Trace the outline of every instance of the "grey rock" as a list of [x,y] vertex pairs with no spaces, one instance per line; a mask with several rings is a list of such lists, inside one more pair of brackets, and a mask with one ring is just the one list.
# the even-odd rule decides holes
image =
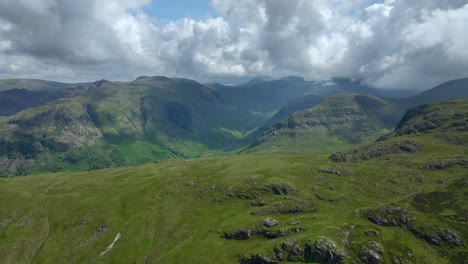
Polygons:
[[269,256],[255,255],[250,255],[252,256],[248,257],[243,256],[239,257],[239,263],[242,264],[276,264],[280,262],[279,260],[273,257]]
[[363,215],[370,221],[378,225],[383,226],[408,226],[412,222],[416,220],[416,218],[410,214],[409,210],[396,206],[398,207],[384,207],[376,209],[371,209],[364,212]]
[[359,253],[359,257],[361,261],[367,264],[378,264],[383,263],[383,259],[382,254],[383,256],[383,250],[381,246],[381,245],[374,241],[370,241],[367,245],[362,247]]
[[302,262],[303,260],[304,252],[300,246],[296,244],[295,244],[290,251],[288,255],[287,260],[290,262]]
[[374,230],[366,230],[368,231],[364,231],[364,233],[365,235],[370,237],[379,236],[380,234],[378,231]]
[[273,227],[279,224],[279,223],[280,222],[275,219],[271,218],[267,218],[262,221],[262,224],[267,227]]
[[346,257],[346,253],[341,250],[337,249],[335,242],[327,238],[317,240],[314,244],[306,244],[305,248],[304,255],[306,262],[310,262],[329,263],[333,264],[338,263],[343,263]]
[[238,230],[224,233],[224,238],[226,239],[241,240],[245,240],[249,239],[252,235],[252,231],[249,229],[240,229],[242,230]]

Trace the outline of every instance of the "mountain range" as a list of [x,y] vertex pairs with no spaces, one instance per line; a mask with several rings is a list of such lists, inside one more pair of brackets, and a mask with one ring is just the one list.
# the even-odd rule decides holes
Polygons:
[[[197,157],[218,153],[257,152],[327,153],[338,148],[371,142],[381,135],[394,129],[406,110],[413,106],[456,98],[468,97],[468,78],[451,81],[417,95],[395,98],[396,91],[379,90],[368,86],[360,81],[338,78],[327,81],[305,81],[302,77],[292,76],[277,80],[263,79],[255,80],[240,86],[228,86],[217,84],[201,84],[189,79],[142,76],[131,82],[116,82],[103,80],[90,83],[68,84],[37,80],[9,79],[0,82],[0,175],[5,176],[30,174],[43,171],[88,170],[119,166],[135,165],[177,158]],[[415,94],[409,91],[399,91],[401,96]]]

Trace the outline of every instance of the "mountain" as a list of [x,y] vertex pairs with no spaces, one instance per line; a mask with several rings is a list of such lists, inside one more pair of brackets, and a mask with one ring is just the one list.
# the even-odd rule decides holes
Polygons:
[[240,114],[224,105],[209,88],[191,80],[161,77],[142,77],[130,83],[102,81],[74,89],[72,96],[22,111],[6,118],[0,119],[0,155],[5,157],[2,162],[3,174],[10,174],[30,172],[37,169],[55,171],[72,168],[91,169],[113,166],[137,164],[177,157],[197,156],[212,150],[222,149],[234,143],[243,132],[252,128],[255,122],[249,120],[249,115]]
[[[395,128],[399,119],[407,109],[419,105],[435,103],[454,98],[468,98],[468,78],[447,82],[418,95],[406,98],[388,98],[384,99],[375,97],[352,95],[331,96],[326,98],[320,105],[313,107],[320,97],[299,97],[291,101],[291,111],[280,111],[251,136],[256,138],[254,142],[245,152],[281,151],[301,153],[309,151],[316,152],[326,152],[343,145],[354,145],[372,141],[384,133]],[[352,81],[346,79],[334,79],[335,83],[343,85],[348,84],[353,87]],[[325,112],[320,108],[329,109]],[[313,102],[308,104],[303,102]]]
[[452,80],[437,86],[415,96],[400,100],[400,102],[403,106],[408,108],[419,105],[426,104],[435,103],[458,98],[468,98],[468,78],[464,78],[462,79]]
[[21,89],[15,88],[10,90],[0,91],[0,116],[7,116],[12,115],[25,109],[38,106],[58,99],[63,97],[63,93],[54,91],[30,91],[26,89]]
[[[468,116],[468,99],[462,99],[411,110],[395,131],[376,142],[350,150],[345,150],[330,157],[322,155],[248,154],[171,161],[134,167],[85,172],[48,174],[0,180],[0,263],[262,263],[422,263],[433,264],[464,263],[468,257],[466,245],[468,239],[466,195],[468,191],[466,145],[452,139],[467,137],[466,124]],[[429,121],[437,126],[422,130],[420,124]]]
[[237,86],[226,86],[218,84],[210,84],[209,86],[220,99],[228,106],[234,109],[241,109],[264,115],[266,117],[272,117],[272,112],[276,111],[289,101],[302,96],[309,95],[314,95],[322,97],[335,94],[344,93],[356,93],[386,97],[393,97],[398,94],[403,97],[407,94],[412,94],[412,92],[399,91],[399,93],[387,90],[376,89],[367,85],[359,80],[353,80],[345,78],[334,78],[328,81],[305,81],[302,77],[294,76],[290,76],[275,80],[259,80],[255,79],[243,85]]
[[[427,144],[434,151],[430,153],[434,158],[440,155],[444,155],[445,150],[444,147],[456,146],[462,148],[468,147],[468,98],[447,101],[436,104],[428,104],[415,107],[408,110],[398,124],[395,130],[390,133],[384,135],[375,142],[366,146],[357,148],[342,152],[338,152],[332,155],[332,159],[338,161],[354,161],[369,160],[390,154],[410,152],[411,153],[418,151],[425,150]],[[447,166],[449,167],[453,165],[447,164],[438,164],[443,167]],[[403,144],[401,138],[408,139]],[[436,147],[440,147],[439,151]],[[457,158],[464,158],[462,156]]]
[[69,84],[40,80],[26,79],[8,79],[4,80],[0,80],[0,116],[9,116],[26,109],[42,105],[46,103],[54,101],[61,98],[73,96],[72,88],[73,89],[87,84]]
[[[289,151],[296,152],[311,151],[325,153],[333,152],[339,147],[366,143],[394,128],[405,110],[412,106],[425,102],[440,94],[439,98],[464,96],[464,80],[458,80],[410,98],[380,99],[371,95],[389,93],[368,86],[358,80],[335,78],[329,81],[307,81],[300,77],[291,76],[276,80],[264,78],[239,86],[225,86],[218,84],[203,85],[192,80],[159,76],[148,77],[142,76],[131,82],[117,82],[102,80],[93,83],[67,84],[38,80],[13,79],[0,81],[0,139],[0,176],[22,175],[44,171],[87,170],[139,164],[177,158],[199,157],[205,155],[236,152],[254,143],[248,151]],[[361,92],[367,96],[347,95],[325,100],[321,106],[316,106],[324,97],[342,92]]]
[[342,146],[365,143],[376,139],[383,134],[393,129],[398,122],[400,114],[398,109],[390,103],[380,98],[370,96],[354,94],[341,94],[327,97],[319,104],[309,109],[296,112],[274,125],[253,143],[246,151],[251,152],[267,152],[284,151],[298,153],[309,152],[322,153],[338,146]]
[[43,80],[31,79],[2,79],[0,82],[0,91],[3,91],[15,89],[25,89],[29,91],[58,91],[63,90],[68,88],[72,88],[83,84],[73,84],[56,82]]

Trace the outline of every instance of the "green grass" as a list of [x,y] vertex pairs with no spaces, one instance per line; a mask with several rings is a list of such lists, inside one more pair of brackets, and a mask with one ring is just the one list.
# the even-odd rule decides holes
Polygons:
[[[456,183],[466,178],[466,169],[458,166],[442,170],[422,170],[415,165],[452,156],[466,154],[466,147],[442,144],[431,137],[422,135],[417,140],[425,145],[425,150],[412,154],[395,154],[359,163],[334,163],[325,155],[254,154],[170,161],[136,167],[111,169],[89,172],[64,173],[0,179],[0,261],[4,263],[68,263],[236,263],[238,254],[274,254],[273,249],[276,244],[292,240],[304,243],[326,236],[347,249],[351,257],[356,258],[361,244],[374,240],[384,246],[384,259],[390,263],[392,257],[410,258],[404,252],[411,251],[418,263],[453,263],[459,252],[466,254],[466,248],[444,248],[448,254],[444,258],[438,253],[441,247],[432,246],[417,238],[404,227],[380,227],[360,216],[361,210],[382,205],[397,204],[408,209],[416,216],[418,224],[433,223],[451,229],[464,239],[468,239],[466,224],[446,217],[459,214],[468,207],[462,196],[448,204],[443,212],[423,212],[412,206],[414,194],[438,191],[467,193],[467,187]],[[297,187],[297,193],[287,196],[268,194],[259,197],[268,204],[292,202],[296,199],[308,201],[314,209],[305,213],[270,216],[280,221],[279,227],[290,228],[289,221],[300,221],[306,232],[272,240],[258,237],[243,241],[227,240],[222,237],[224,232],[254,226],[267,216],[251,214],[259,207],[252,206],[250,200],[236,198],[225,195],[234,186],[243,189],[253,185],[252,178],[256,186],[275,183],[287,183]],[[337,176],[319,171],[343,165],[353,171],[353,176]],[[99,256],[119,232],[123,235],[112,251],[104,256]],[[120,151],[127,152],[141,151],[140,159],[145,156],[141,146],[137,144]],[[109,227],[101,236],[92,237],[95,230],[105,222]],[[364,236],[365,230],[378,230],[381,235],[377,237]],[[355,227],[348,238],[352,243],[345,246],[342,242],[351,226]],[[424,174],[424,183],[417,180],[420,174]],[[439,178],[445,179],[446,184],[437,184]]]
[[[115,165],[130,165],[151,161],[154,157],[169,158],[179,157],[178,153],[166,151],[138,140],[119,145],[105,144],[59,153],[44,152],[49,160],[44,166],[54,166],[59,173],[0,179],[0,263],[237,263],[239,255],[248,256],[252,254],[273,255],[275,246],[287,241],[294,241],[303,246],[323,238],[329,238],[349,254],[346,263],[358,262],[360,249],[370,241],[377,241],[385,249],[382,257],[386,263],[461,263],[467,259],[468,253],[466,246],[431,245],[415,235],[415,230],[428,232],[447,229],[456,234],[466,244],[468,240],[467,211],[468,182],[466,176],[467,134],[466,100],[458,100],[426,108],[402,123],[399,130],[385,136],[385,140],[343,152],[356,154],[375,151],[382,144],[397,146],[399,142],[415,141],[421,147],[412,152],[396,147],[366,159],[355,159],[351,162],[334,162],[328,157],[341,146],[339,141],[328,150],[323,142],[314,143],[319,151],[315,154],[280,153],[231,155],[193,159],[177,159],[134,167],[127,167],[81,172],[66,172],[62,171],[97,169]],[[248,228],[258,231],[261,221],[267,217],[273,217],[281,223],[271,231],[292,227],[291,221],[300,221],[301,233],[291,233],[284,237],[269,239],[258,235],[242,241],[224,239],[224,232]],[[363,213],[370,209],[397,207],[406,208],[415,219],[410,225],[380,226],[368,220]],[[183,139],[165,140],[167,147],[194,153],[207,152],[207,146]],[[293,185],[296,192],[287,195],[277,195],[271,186],[287,186]],[[112,250],[104,256],[99,256],[119,232],[123,235]],[[452,159],[459,161],[439,169],[426,169],[429,165]],[[305,211],[284,213],[296,205],[304,206]],[[380,235],[369,237],[364,233],[375,229]],[[108,226],[102,233],[97,232],[102,225]]]

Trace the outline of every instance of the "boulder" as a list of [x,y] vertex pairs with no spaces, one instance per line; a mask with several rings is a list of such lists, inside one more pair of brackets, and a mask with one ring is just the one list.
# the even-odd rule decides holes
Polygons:
[[271,218],[267,218],[263,220],[262,223],[265,227],[273,227],[279,224],[279,223],[280,222],[275,219]]

